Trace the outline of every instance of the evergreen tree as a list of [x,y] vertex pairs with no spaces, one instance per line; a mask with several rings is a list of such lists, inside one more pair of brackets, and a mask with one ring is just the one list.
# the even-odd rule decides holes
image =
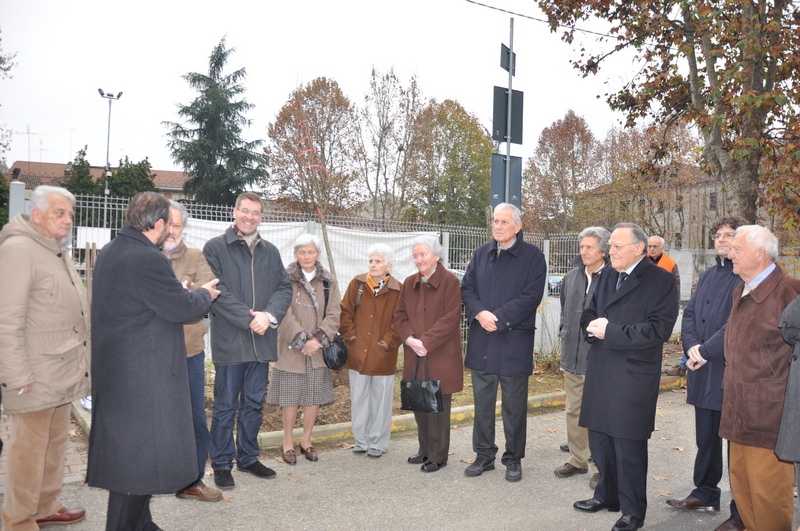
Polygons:
[[147,158],[140,162],[133,164],[126,155],[124,161],[121,160],[118,168],[114,172],[109,180],[109,188],[111,196],[122,197],[132,197],[141,192],[148,191],[160,192],[161,190],[156,187],[154,180],[156,174],[151,174],[151,166]]
[[84,148],[78,151],[67,178],[60,183],[61,186],[76,195],[102,195],[104,188],[104,182],[96,183],[93,179],[90,170],[90,165],[86,158],[87,145]]
[[184,192],[193,196],[194,200],[205,203],[233,205],[238,194],[266,175],[264,156],[258,151],[264,140],[246,142],[242,137],[243,129],[251,124],[244,114],[255,106],[240,97],[246,91],[241,83],[247,72],[242,68],[224,76],[223,70],[234,48],[227,49],[224,37],[211,53],[208,74],[190,73],[182,76],[199,95],[188,105],[178,104],[178,115],[187,125],[171,122],[163,122],[169,129],[170,140],[167,145],[175,162],[179,164],[190,177],[184,184]]

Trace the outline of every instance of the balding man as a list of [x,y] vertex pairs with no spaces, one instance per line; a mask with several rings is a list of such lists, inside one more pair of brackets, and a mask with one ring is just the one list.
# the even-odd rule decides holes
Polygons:
[[659,236],[652,236],[648,239],[647,246],[649,259],[655,264],[669,272],[674,276],[678,292],[678,296],[680,296],[680,276],[677,264],[671,257],[663,253],[665,245],[665,240]]
[[8,452],[7,476],[2,511],[3,528],[7,531],[38,529],[38,525],[74,523],[86,518],[84,509],[66,509],[58,499],[62,486],[65,453],[67,448],[71,402],[90,393],[89,309],[84,285],[74,268],[70,255],[65,246],[72,229],[74,196],[63,188],[40,186],[31,193],[31,217],[21,214],[12,219],[0,233],[0,381],[4,396],[3,407],[12,420],[13,433]]
[[744,281],[733,291],[733,303],[724,338],[724,349],[726,364],[722,385],[723,396],[719,435],[730,441],[729,467],[733,494],[746,529],[759,530],[791,530],[793,516],[793,485],[795,477],[793,464],[778,460],[775,450],[793,348],[784,341],[779,325],[781,313],[800,293],[800,280],[787,276],[776,263],[778,252],[778,239],[766,228],[754,225],[746,225],[738,228],[728,256],[733,264],[733,271]]
[[582,313],[581,323],[592,342],[589,352],[580,421],[589,431],[590,448],[601,475],[592,499],[576,501],[573,506],[578,510],[589,512],[622,510],[623,514],[613,527],[612,531],[635,531],[643,526],[647,503],[648,440],[653,431],[660,380],[663,346],[670,336],[678,315],[678,300],[675,283],[670,275],[645,258],[647,237],[640,226],[630,223],[620,223],[615,227],[608,244],[612,270],[602,273],[590,304]]

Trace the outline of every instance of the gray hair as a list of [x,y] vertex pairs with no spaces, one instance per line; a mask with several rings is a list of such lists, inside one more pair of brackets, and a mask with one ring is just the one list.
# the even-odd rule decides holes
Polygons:
[[499,211],[507,210],[512,212],[512,216],[515,223],[521,223],[521,213],[519,209],[515,205],[508,203],[500,203],[494,207],[494,213],[497,213]]
[[419,245],[426,245],[435,256],[441,257],[443,250],[442,246],[439,241],[438,238],[431,235],[424,235],[416,237],[412,240],[411,247],[413,253],[413,248]]
[[746,241],[749,247],[754,250],[759,249],[763,249],[772,262],[777,262],[779,250],[779,245],[778,240],[770,230],[764,227],[757,225],[743,225],[736,229],[736,236],[742,233],[746,233]]
[[190,217],[188,211],[184,205],[174,200],[170,200],[170,207],[175,209],[179,211],[181,215],[182,219],[182,223],[185,227]]
[[614,230],[622,228],[627,228],[631,229],[632,241],[633,244],[640,243],[644,243],[644,253],[648,252],[647,251],[647,242],[648,238],[646,234],[642,228],[637,224],[629,222],[620,222],[615,225]]
[[610,232],[603,227],[587,227],[579,233],[579,243],[584,238],[589,237],[593,237],[597,238],[599,245],[599,250],[604,253],[608,254],[609,248],[608,244],[610,237]]
[[319,239],[316,235],[310,234],[301,234],[295,241],[293,245],[293,252],[296,253],[299,248],[304,247],[313,243],[317,252],[321,254],[321,243]]
[[387,265],[393,264],[394,255],[394,251],[387,245],[382,243],[376,243],[368,247],[367,252],[368,257],[374,254],[378,254],[382,256]]
[[35,188],[31,195],[30,202],[30,207],[44,212],[48,209],[50,196],[54,194],[63,196],[69,200],[74,207],[75,201],[75,196],[66,189],[59,187],[44,185],[40,185]]
[[[650,237],[651,238],[658,238],[659,242],[660,242],[660,247],[663,249],[665,247],[666,243],[664,238],[660,236],[656,235],[654,235]],[[647,243],[649,244],[649,238]]]

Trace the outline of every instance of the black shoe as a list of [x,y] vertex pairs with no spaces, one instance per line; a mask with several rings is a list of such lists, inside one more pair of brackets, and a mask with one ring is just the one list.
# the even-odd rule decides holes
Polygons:
[[568,443],[563,443],[559,447],[561,451],[566,453],[570,452]]
[[629,515],[623,515],[615,524],[612,529],[612,531],[634,531],[643,527],[644,521],[636,517]]
[[427,458],[426,456],[422,456],[419,454],[415,454],[409,457],[408,456],[407,462],[411,464],[423,464],[427,462]]
[[476,458],[465,470],[465,475],[469,477],[475,477],[480,476],[483,472],[495,469],[494,459],[488,459]]
[[218,488],[223,489],[231,489],[235,487],[235,483],[230,470],[219,470],[214,472],[214,478],[215,484]]
[[521,464],[518,462],[510,462],[506,465],[507,467],[505,477],[506,481],[515,482],[520,481],[522,477],[522,473]]
[[581,511],[594,513],[605,509],[611,512],[620,512],[620,505],[613,505],[600,502],[593,498],[590,499],[578,501],[573,504],[574,508]]
[[243,472],[247,472],[261,478],[268,479],[275,478],[276,474],[275,471],[263,465],[260,461],[256,460],[255,462],[249,465],[245,466],[239,466],[237,463],[237,469]]
[[441,463],[428,461],[421,466],[421,471],[426,472],[435,472],[447,465],[446,461]]

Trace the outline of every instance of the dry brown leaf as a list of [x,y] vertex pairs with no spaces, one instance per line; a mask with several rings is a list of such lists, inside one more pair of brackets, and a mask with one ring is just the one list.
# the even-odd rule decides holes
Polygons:
[[290,482],[295,483],[299,481],[299,479],[295,477],[290,477],[288,478]]
[[554,428],[549,428],[546,430],[550,433],[554,433],[558,430],[552,429]]
[[471,458],[464,458],[459,461],[464,463],[468,464],[472,464],[474,462],[474,458],[470,457]]
[[653,476],[653,478],[656,481],[662,481],[666,479],[662,476],[657,476],[659,475]]
[[672,401],[668,400],[666,400],[666,403],[671,404],[672,404]]
[[672,494],[670,491],[664,490],[658,490],[657,492],[662,496],[666,497],[671,495]]
[[343,442],[345,443],[341,443],[340,447],[344,449],[351,449],[355,447],[356,446],[352,443]]
[[670,438],[666,436],[660,436],[659,438],[662,440],[669,440]]
[[684,451],[684,447],[680,446],[675,447],[673,448],[679,451],[679,452],[683,452]]
[[221,501],[226,502],[230,502],[234,497],[223,492],[222,495]]
[[660,428],[659,427],[655,427],[654,431],[660,431]]

